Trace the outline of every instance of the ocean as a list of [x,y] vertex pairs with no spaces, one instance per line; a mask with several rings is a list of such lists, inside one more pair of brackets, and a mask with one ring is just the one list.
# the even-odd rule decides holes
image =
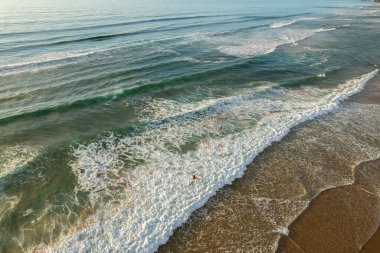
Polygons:
[[[187,221],[192,213],[203,206],[219,189],[244,175],[247,166],[264,150],[287,135],[293,127],[335,110],[349,97],[363,89],[367,82],[377,75],[380,64],[380,8],[371,2],[355,0],[313,1],[302,0],[278,1],[241,0],[235,1],[135,1],[112,0],[108,1],[16,1],[0,0],[0,252],[154,252],[169,239],[175,229]],[[380,146],[366,149],[367,159],[380,158]],[[263,252],[274,251],[277,245],[271,243]],[[274,173],[269,165],[266,173]],[[330,188],[339,180],[331,180]]]

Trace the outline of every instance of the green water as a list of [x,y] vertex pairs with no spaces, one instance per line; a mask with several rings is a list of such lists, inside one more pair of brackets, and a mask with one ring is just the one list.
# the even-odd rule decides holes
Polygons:
[[[48,1],[15,3],[4,1],[0,3],[0,126],[0,252],[19,252],[48,247],[55,251],[152,251],[165,240],[165,233],[178,226],[196,204],[204,202],[214,190],[239,174],[237,168],[255,155],[249,153],[272,139],[271,134],[284,131],[312,108],[319,108],[328,94],[334,94],[339,85],[375,70],[380,63],[378,7],[362,1],[322,1],[315,3],[301,0],[284,3],[258,1],[210,2],[131,2],[115,1],[110,2],[76,3],[67,0],[57,4]],[[216,144],[229,150],[222,157],[234,165],[219,170],[220,178],[193,186],[198,197],[193,196],[175,180],[185,175],[201,174],[207,177],[207,170],[218,172],[217,162],[222,160],[203,150]],[[124,218],[133,222],[136,233],[116,227]],[[243,137],[254,146],[234,146],[233,141]],[[152,209],[165,214],[157,221]],[[265,123],[269,132],[256,130]],[[107,209],[116,212],[114,222]],[[147,195],[146,189],[152,189],[156,195]],[[163,233],[147,230],[150,225]],[[171,192],[181,193],[177,198],[171,197]],[[78,242],[71,247],[67,242]]]

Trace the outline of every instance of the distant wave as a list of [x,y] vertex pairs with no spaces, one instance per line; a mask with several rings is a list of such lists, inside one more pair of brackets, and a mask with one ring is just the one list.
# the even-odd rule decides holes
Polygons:
[[[223,57],[215,60],[202,60],[191,57],[176,56],[174,57],[169,57],[159,61],[151,62],[151,58],[144,64],[140,64],[136,67],[117,69],[113,68],[109,71],[96,73],[91,72],[91,76],[87,76],[86,72],[80,72],[82,76],[74,81],[66,78],[56,79],[53,83],[47,82],[38,86],[26,87],[24,90],[24,87],[16,92],[6,92],[6,86],[4,90],[0,86],[0,103],[9,100],[16,99],[20,100],[26,97],[37,96],[42,92],[43,94],[53,93],[57,90],[71,89],[72,84],[78,82],[86,82],[91,83],[96,80],[96,82],[102,81],[106,82],[116,77],[117,77],[118,82],[123,82],[132,78],[135,74],[153,71],[158,68],[162,68],[168,66],[185,62],[196,64],[202,63],[209,64],[215,64],[224,62]],[[161,84],[166,82],[156,83],[148,83],[144,84],[139,84],[135,87],[141,87],[145,85],[153,85],[156,87],[161,87]],[[119,97],[119,92],[111,92],[110,93],[115,98]],[[127,88],[121,92],[128,91],[132,89]],[[90,100],[95,97],[89,97],[84,100]],[[99,89],[97,93],[103,93]],[[10,111],[14,112],[15,107]],[[180,81],[181,78],[174,80]],[[194,76],[190,74],[189,77]]]
[[190,16],[180,17],[164,18],[150,19],[133,21],[116,23],[99,25],[79,27],[72,28],[58,29],[44,30],[38,31],[24,32],[10,33],[6,33],[0,34],[0,37],[5,37],[23,35],[28,35],[45,33],[73,31],[90,30],[104,28],[133,25],[139,24],[150,23],[162,22],[169,21],[190,20],[195,19],[200,19],[218,17],[227,17],[232,15],[199,15],[197,16]]
[[[160,90],[165,87],[177,86],[182,85],[189,81],[196,79],[201,80],[206,76],[208,77],[213,76],[218,76],[225,71],[230,68],[234,68],[244,66],[245,63],[241,63],[235,64],[233,63],[229,66],[225,66],[221,68],[216,67],[216,68],[181,76],[160,82],[143,83],[139,83],[127,88],[119,90],[110,91],[106,93],[97,96],[79,99],[63,104],[51,107],[39,108],[36,110],[24,111],[13,115],[0,118],[0,125],[9,123],[26,117],[39,116],[48,114],[54,111],[66,111],[74,108],[78,108],[90,105],[109,101],[117,99],[147,91],[152,92],[156,90]],[[123,71],[139,71],[139,69],[125,70]],[[185,58],[180,58],[179,60],[188,61],[190,60]],[[122,75],[119,72],[118,75]],[[158,67],[155,66],[151,68]]]
[[244,16],[240,17],[236,15],[229,14],[211,15],[201,15],[191,16],[158,18],[132,21],[116,23],[96,25],[92,26],[87,26],[70,28],[54,29],[46,30],[30,31],[11,33],[0,33],[0,38],[3,37],[9,38],[11,36],[28,35],[41,34],[62,32],[73,31],[78,31],[89,30],[114,27],[135,25],[149,23],[156,23],[170,21],[190,20],[211,18],[226,17],[232,17],[241,18],[241,20],[259,20],[270,19],[289,18],[307,14],[309,13],[302,13],[298,14],[289,15],[269,16],[264,16],[256,15]]
[[242,18],[251,19],[260,20],[273,19],[288,18],[301,16],[311,14],[309,13],[296,13],[298,14],[282,15],[272,15],[266,16],[248,15],[242,17]]
[[[152,28],[111,34],[107,34],[95,36],[69,39],[65,40],[57,41],[53,41],[56,39],[67,38],[68,36],[63,37],[49,38],[49,40],[53,42],[49,43],[43,41],[40,43],[33,44],[34,41],[29,41],[29,44],[25,45],[17,46],[5,49],[0,50],[0,52],[11,52],[24,49],[30,49],[51,46],[63,45],[82,42],[91,41],[97,42],[120,37],[131,36],[143,34],[155,33],[169,31],[174,31],[184,29],[194,28],[207,26],[238,23],[246,22],[252,20],[256,20],[275,19],[287,17],[298,16],[299,15],[273,16],[244,16],[243,18],[239,18],[235,20],[229,20],[186,25],[173,27],[171,26],[161,26],[158,28]],[[92,29],[112,26],[121,26],[131,24],[138,24],[142,22],[153,22],[148,20],[146,21],[141,21],[122,23],[96,26],[80,28],[67,29],[70,30]],[[201,17],[207,18],[208,17],[216,17],[214,16],[196,16],[194,17],[172,18],[161,19],[157,19],[157,21],[170,20],[177,20],[195,19]],[[7,37],[7,34],[0,34],[0,38],[3,35]],[[24,35],[23,33],[13,34],[16,35]],[[64,30],[56,30],[59,31],[66,31]],[[40,33],[38,32],[30,32],[33,33]],[[42,32],[48,32],[47,30]]]
[[279,28],[293,24],[297,22],[303,21],[316,20],[320,18],[300,18],[298,19],[283,21],[274,23],[269,27],[274,28]]
[[293,30],[279,33],[275,35],[269,36],[260,37],[258,36],[254,38],[250,39],[242,39],[237,45],[227,46],[221,46],[218,48],[221,52],[232,56],[241,57],[247,57],[263,55],[271,53],[275,51],[279,46],[287,44],[291,44],[305,39],[317,33],[335,30],[337,28],[320,28],[322,29],[308,30]]
[[[23,73],[28,72],[37,72],[43,70],[54,68],[62,66],[69,64],[75,64],[82,61],[90,58],[95,57],[109,56],[110,54],[114,54],[118,52],[118,50],[124,50],[128,51],[128,48],[138,46],[138,44],[132,44],[127,46],[125,45],[119,45],[112,47],[103,47],[95,48],[81,52],[81,51],[55,52],[44,54],[33,58],[27,61],[6,65],[0,66],[0,76],[14,75]],[[169,50],[165,50],[168,52]]]
[[[33,44],[18,46],[12,48],[0,50],[0,51],[7,52],[16,51],[22,49],[30,49],[42,47],[63,45],[67,44],[84,42],[89,41],[101,41],[119,37],[136,35],[140,34],[179,30],[212,25],[246,22],[248,20],[275,19],[298,16],[303,14],[297,14],[293,15],[271,16],[243,16],[236,20],[231,20],[188,25],[177,27],[165,27],[140,30],[122,33],[111,34],[89,37],[66,40],[56,42],[46,43],[46,41],[42,43]],[[61,66],[67,64],[75,63],[82,59],[90,56],[103,50],[110,50],[108,49],[99,49],[99,50],[88,52],[63,52],[51,53],[40,56],[27,61],[23,62],[0,66],[0,77],[13,74],[38,71]],[[232,15],[211,15],[207,16],[194,16],[152,19],[112,24],[74,28],[58,30],[39,31],[42,32],[50,32],[83,29],[93,29],[105,27],[129,25],[153,22],[184,20],[198,19],[214,17],[219,17],[230,16]],[[12,33],[15,35],[19,35],[39,33],[38,30],[34,32],[20,33]],[[244,28],[250,30],[250,29],[263,27],[263,25],[260,26]],[[12,34],[0,34],[0,36],[8,36]],[[50,38],[49,40],[54,40],[54,38]]]
[[[107,48],[105,49],[98,49],[94,51],[86,52],[59,52],[46,54],[27,61],[13,64],[0,66],[0,76],[30,72],[52,68],[75,62],[81,59],[103,51],[108,51],[113,49]],[[1,51],[10,51],[22,49],[27,49],[50,46],[84,42],[87,41],[101,41],[119,37],[158,32],[193,28],[212,25],[227,24],[231,23],[244,22],[244,20],[235,20],[233,21],[226,21],[198,24],[176,27],[169,27],[157,29],[149,29],[123,33],[104,35],[82,38],[49,43],[44,43],[20,46],[9,49],[0,50]],[[265,27],[265,25],[260,25],[244,28],[240,28],[232,32],[230,31],[224,32],[218,35],[229,34],[236,32],[240,32],[244,30],[250,30],[256,28]],[[267,18],[271,19],[284,17],[285,16],[267,17],[256,16],[252,17],[243,17],[246,18],[254,18],[258,19]]]
[[31,60],[19,63],[7,65],[0,66],[0,77],[13,74],[17,74],[25,72],[31,72],[44,69],[60,66],[63,64],[72,63],[76,62],[79,59],[84,57],[89,56],[95,53],[94,51],[85,53],[83,52],[56,52],[42,55]]

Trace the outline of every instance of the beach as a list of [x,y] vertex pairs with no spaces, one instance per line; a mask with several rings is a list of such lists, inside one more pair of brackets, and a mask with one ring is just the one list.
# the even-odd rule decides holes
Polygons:
[[290,231],[289,236],[285,236],[281,238],[278,252],[373,252],[374,248],[378,250],[380,245],[377,239],[371,243],[371,250],[369,245],[362,250],[362,248],[378,228],[380,219],[380,204],[378,191],[379,168],[380,164],[378,160],[365,163],[356,168],[355,179],[355,183],[351,185],[330,189],[322,193],[311,202],[309,206],[304,212],[290,227]]
[[[307,209],[291,224],[289,235],[281,238],[278,252],[361,252],[365,253],[376,252],[380,249],[379,233],[378,231],[380,219],[379,178],[380,180],[380,160],[376,159],[368,162],[364,162],[355,167],[354,172],[354,183],[350,185],[335,188],[324,191],[312,201]],[[380,80],[378,77],[375,81],[371,82],[363,92],[350,99],[350,103],[358,103],[380,105],[380,99],[379,98]]]
[[[280,246],[278,252],[298,252],[294,248],[294,243],[304,252],[378,252],[380,243],[378,232],[380,217],[379,213],[380,205],[379,195],[380,165],[380,160],[376,160],[365,162],[355,167],[354,173],[355,182],[350,185],[330,189],[322,193],[311,202],[309,206],[301,216],[293,222],[290,228],[289,236],[284,236],[280,241]],[[374,82],[370,83],[364,91],[350,100],[353,103],[373,104],[380,105],[379,93],[380,81],[378,77]]]
[[[379,148],[379,132],[379,94],[380,80],[378,76],[375,80],[369,82],[364,90],[350,99],[334,112],[310,122],[305,123],[293,129],[289,135],[260,154],[248,168],[244,176],[222,189],[202,208],[194,213],[186,224],[177,230],[167,244],[161,247],[159,252],[196,252],[209,250],[218,251],[231,251],[238,246],[242,251],[269,252],[277,249],[276,252],[359,252],[379,227],[380,216],[378,147]],[[379,246],[378,233],[361,252],[376,252]],[[378,149],[373,156],[367,156],[372,146]]]

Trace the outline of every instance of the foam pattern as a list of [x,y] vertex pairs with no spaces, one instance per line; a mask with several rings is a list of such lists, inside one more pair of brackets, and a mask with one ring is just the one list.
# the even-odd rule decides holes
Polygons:
[[260,92],[256,91],[231,97],[208,100],[191,104],[159,100],[151,108],[150,123],[127,136],[112,134],[95,142],[78,146],[74,150],[75,159],[70,163],[78,181],[77,191],[88,193],[89,202],[99,210],[92,218],[91,224],[62,239],[45,251],[67,252],[154,252],[161,244],[165,243],[174,230],[188,219],[192,212],[200,207],[223,186],[242,176],[246,167],[261,152],[275,141],[281,140],[292,127],[337,108],[340,102],[363,88],[366,82],[376,75],[376,70],[357,78],[350,80],[332,89],[305,88],[292,90],[276,87],[268,87]]
[[223,45],[218,48],[221,52],[231,56],[242,57],[249,57],[268,54],[274,52],[279,46],[289,44],[293,44],[297,42],[305,39],[317,33],[331,31],[336,30],[333,26],[332,28],[308,29],[290,29],[278,32],[270,33],[271,32],[262,33],[264,34],[256,33],[248,38],[242,38],[238,41],[235,39],[229,43],[231,45]]
[[3,177],[15,172],[19,168],[25,165],[29,162],[33,160],[38,154],[38,150],[39,149],[24,145],[15,145],[11,146],[0,146],[0,181],[2,177]]
[[9,75],[13,74],[17,74],[27,72],[36,72],[38,71],[56,67],[71,63],[76,63],[85,57],[89,57],[96,52],[78,52],[74,51],[72,52],[59,52],[49,53],[36,57],[24,62],[13,64],[0,66],[0,77]]
[[273,28],[279,28],[291,25],[298,22],[303,21],[307,21],[316,20],[320,18],[298,18],[300,19],[288,20],[282,21],[273,23],[270,27]]

